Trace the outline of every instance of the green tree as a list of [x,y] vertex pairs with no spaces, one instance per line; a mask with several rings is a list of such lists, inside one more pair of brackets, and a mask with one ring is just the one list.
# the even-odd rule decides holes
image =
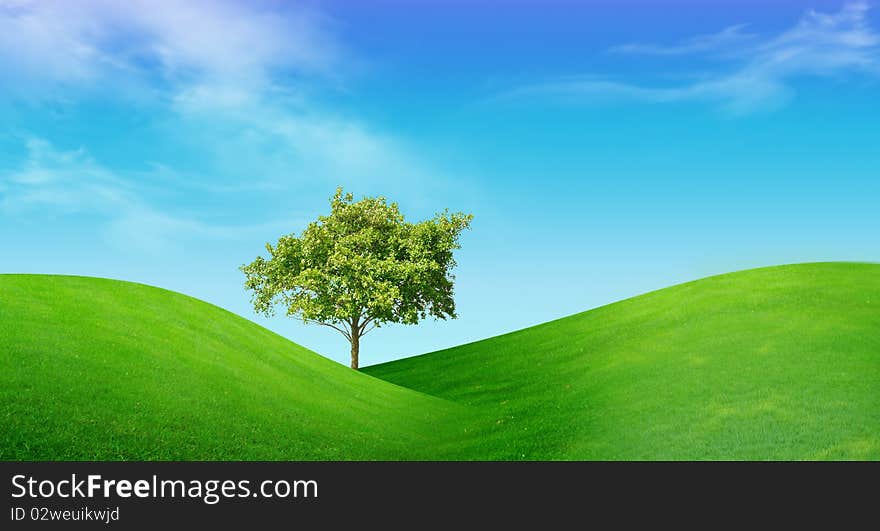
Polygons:
[[414,223],[406,222],[396,203],[387,203],[385,197],[367,198],[355,202],[352,195],[339,188],[331,200],[331,213],[309,224],[300,236],[283,235],[274,246],[267,244],[268,258],[260,256],[240,269],[246,275],[245,287],[252,292],[252,301],[257,312],[270,316],[278,303],[286,307],[286,315],[338,330],[351,344],[351,368],[357,369],[359,364],[360,339],[372,330],[388,323],[415,324],[429,316],[437,319],[456,318],[451,271],[456,265],[452,252],[460,247],[459,236],[469,226],[473,215],[444,211],[432,219]]

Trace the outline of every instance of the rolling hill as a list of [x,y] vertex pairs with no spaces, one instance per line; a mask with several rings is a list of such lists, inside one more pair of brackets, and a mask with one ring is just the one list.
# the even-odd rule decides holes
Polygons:
[[442,450],[444,438],[462,431],[462,407],[359,374],[301,347],[245,319],[214,306],[180,294],[138,284],[94,278],[33,275],[0,275],[0,460],[265,460],[430,458]]
[[367,368],[365,372],[402,386],[471,406],[485,415],[483,431],[460,449],[459,458],[497,459],[880,459],[880,264],[824,263],[774,267],[717,276],[668,288],[524,330],[462,346]]
[[37,275],[0,275],[0,460],[163,459],[301,460],[318,459],[880,459],[880,264],[825,263],[774,267],[711,277],[661,290],[523,330],[442,351],[370,367],[357,374],[232,313],[183,295],[138,284],[93,278]]

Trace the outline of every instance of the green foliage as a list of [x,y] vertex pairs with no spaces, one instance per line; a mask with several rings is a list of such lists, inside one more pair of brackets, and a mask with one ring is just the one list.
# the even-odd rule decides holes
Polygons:
[[396,203],[387,203],[385,197],[365,198],[356,202],[339,188],[331,200],[331,213],[309,224],[300,236],[281,236],[276,245],[266,244],[269,258],[259,257],[241,268],[246,277],[245,287],[252,292],[252,301],[257,311],[271,316],[277,303],[284,305],[287,315],[335,328],[351,341],[386,323],[414,324],[429,316],[439,319],[456,318],[453,288],[454,250],[459,248],[459,236],[470,224],[473,216],[445,211],[432,219],[415,223],[406,222]]

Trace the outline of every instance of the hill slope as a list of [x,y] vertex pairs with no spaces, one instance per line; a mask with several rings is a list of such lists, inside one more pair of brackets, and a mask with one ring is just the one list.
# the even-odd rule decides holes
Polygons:
[[461,407],[356,373],[317,355],[261,327],[215,306],[175,293],[138,284],[93,278],[33,275],[0,275],[0,460],[258,459],[263,460],[432,458],[441,454],[445,439],[461,433]]
[[825,263],[775,267],[713,277],[669,288],[524,330],[451,349],[366,368],[367,373],[407,387],[477,408],[485,415],[483,432],[459,449],[458,457],[491,459],[880,459],[880,264]]
[[443,351],[367,368],[366,372],[417,392],[350,371],[229,312],[180,294],[136,284],[91,278],[0,274],[0,460],[39,459],[880,459],[880,266],[864,264],[807,264],[740,272],[679,285],[532,328]]

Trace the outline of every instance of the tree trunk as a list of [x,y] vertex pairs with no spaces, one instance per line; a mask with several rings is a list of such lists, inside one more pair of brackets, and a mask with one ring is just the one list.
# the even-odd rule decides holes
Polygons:
[[356,330],[354,330],[351,335],[351,368],[358,371],[359,365],[359,336]]

